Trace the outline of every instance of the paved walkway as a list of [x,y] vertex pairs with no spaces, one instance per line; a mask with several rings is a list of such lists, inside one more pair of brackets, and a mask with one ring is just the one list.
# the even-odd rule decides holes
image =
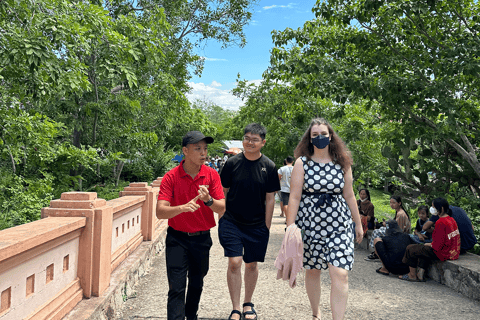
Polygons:
[[[349,298],[346,319],[359,320],[357,319],[400,320],[408,319],[439,320],[447,319],[480,320],[480,303],[467,298],[452,290],[431,280],[424,283],[413,283],[400,280],[393,276],[378,275],[375,271],[381,264],[377,262],[366,262],[363,258],[369,253],[356,249],[356,261],[353,269],[349,274]],[[285,227],[283,218],[279,218],[279,209],[277,205],[274,216],[269,246],[265,262],[260,265],[259,278],[253,300],[260,320],[290,320],[312,319],[309,304],[304,285],[304,274],[300,275],[297,287],[292,289],[283,280],[276,280],[276,272],[274,262],[282,241]],[[134,289],[136,296],[129,299],[124,303],[124,308],[118,311],[117,319],[133,320],[138,319],[167,319],[166,310],[168,286],[165,267],[165,258],[162,254],[157,256],[148,274],[141,279]],[[223,250],[219,243],[216,228],[212,230],[213,246],[211,250],[210,270],[205,280],[205,285],[199,311],[199,319],[226,319],[232,309],[226,281],[227,258],[223,257]],[[330,280],[328,272],[322,272],[322,294],[321,301],[322,319],[332,319],[329,300],[330,292]]]

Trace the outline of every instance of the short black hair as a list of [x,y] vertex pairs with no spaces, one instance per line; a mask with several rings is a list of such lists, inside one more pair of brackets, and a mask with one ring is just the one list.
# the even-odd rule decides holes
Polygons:
[[441,214],[442,208],[444,209],[444,213],[449,214],[447,215],[452,216],[452,211],[449,207],[449,204],[447,200],[443,198],[440,197],[433,200],[433,205],[437,211],[439,216]]
[[250,133],[254,134],[258,134],[264,141],[267,132],[265,127],[257,123],[252,123],[248,125],[247,125],[244,130],[244,134]]
[[287,156],[286,161],[286,163],[293,163],[294,162],[294,158],[291,156]]

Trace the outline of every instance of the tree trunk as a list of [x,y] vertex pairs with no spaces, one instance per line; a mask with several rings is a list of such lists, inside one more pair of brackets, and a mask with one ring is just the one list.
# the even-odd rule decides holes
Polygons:
[[120,176],[125,162],[117,160],[116,172],[115,183],[115,187],[118,187],[119,181]]
[[81,134],[82,132],[78,130],[77,131],[77,127],[75,127],[73,133],[73,145],[78,148],[80,148],[80,142]]
[[12,164],[13,173],[15,174],[16,172],[16,168],[14,158],[11,152],[10,147],[6,144],[5,144],[7,148],[8,149]]

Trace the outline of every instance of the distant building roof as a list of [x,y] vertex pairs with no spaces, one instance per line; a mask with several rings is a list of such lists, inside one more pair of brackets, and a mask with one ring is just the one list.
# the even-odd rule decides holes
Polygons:
[[243,150],[243,144],[241,140],[228,140],[223,142],[227,147],[227,149],[234,148],[238,148],[242,150]]

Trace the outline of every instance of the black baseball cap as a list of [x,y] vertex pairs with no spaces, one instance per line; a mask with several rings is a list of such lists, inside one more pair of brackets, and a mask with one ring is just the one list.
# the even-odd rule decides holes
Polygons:
[[211,137],[207,137],[204,135],[199,131],[188,131],[183,138],[182,143],[182,147],[184,147],[188,145],[189,144],[193,144],[197,143],[202,140],[206,140],[204,141],[208,144],[215,142],[213,141],[215,140]]

